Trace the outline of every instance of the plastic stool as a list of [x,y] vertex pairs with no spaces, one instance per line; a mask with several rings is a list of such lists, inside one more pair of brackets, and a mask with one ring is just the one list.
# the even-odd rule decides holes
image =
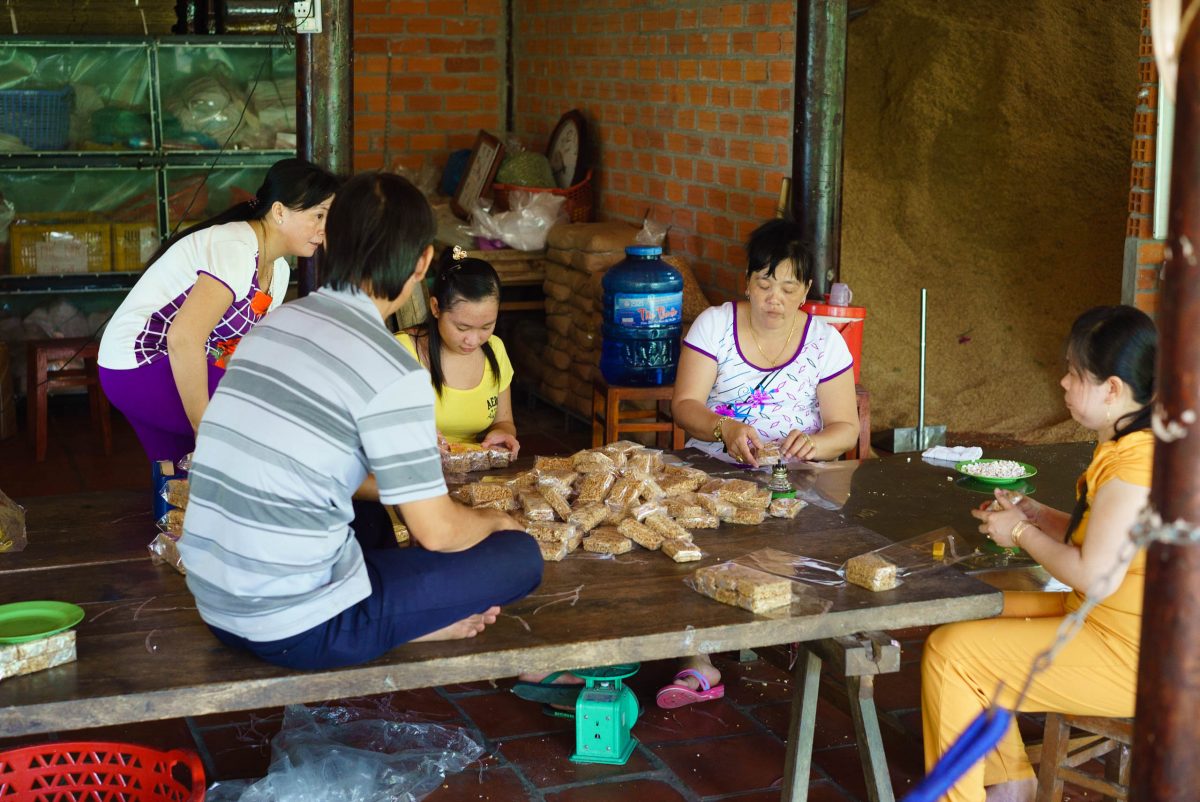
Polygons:
[[[597,378],[594,383],[593,404],[593,448],[619,440],[622,432],[655,432],[659,448],[677,450],[684,448],[685,431],[675,424],[670,412],[670,402],[673,395],[673,385],[638,387],[610,385],[602,378]],[[633,401],[655,401],[655,409],[621,409],[622,403]]]
[[[87,386],[93,422],[99,418],[105,456],[112,454],[111,427],[108,402],[99,384],[97,359],[99,343],[91,338],[65,338],[27,341],[27,408],[29,431],[35,445],[36,462],[44,462],[47,445],[47,411],[48,391],[53,387]],[[50,362],[72,361],[77,358],[83,359],[83,369],[64,367],[58,370],[49,370]]]

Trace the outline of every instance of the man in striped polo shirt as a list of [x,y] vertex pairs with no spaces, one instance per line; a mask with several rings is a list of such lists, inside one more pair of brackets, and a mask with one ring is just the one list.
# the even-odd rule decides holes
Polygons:
[[[466,508],[447,497],[434,422],[434,396],[428,375],[391,335],[384,321],[404,304],[430,265],[435,225],[427,200],[408,181],[391,174],[364,174],[350,179],[338,192],[327,222],[327,277],[321,289],[270,314],[242,341],[199,426],[181,552],[200,615],[224,644],[247,649],[269,662],[293,668],[325,668],[366,662],[409,640],[472,637],[494,621],[500,607],[532,592],[541,580],[542,560],[535,542],[506,512]],[[395,543],[360,542],[351,524],[356,496],[398,506],[418,547],[398,549]]]

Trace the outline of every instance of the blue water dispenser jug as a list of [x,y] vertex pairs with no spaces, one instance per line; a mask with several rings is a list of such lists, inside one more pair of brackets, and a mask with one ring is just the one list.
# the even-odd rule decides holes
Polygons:
[[608,271],[603,278],[603,319],[600,367],[605,380],[611,385],[654,386],[673,383],[679,355],[682,320],[683,279],[678,271],[660,259],[662,251],[660,246],[630,246],[626,249],[626,258]]

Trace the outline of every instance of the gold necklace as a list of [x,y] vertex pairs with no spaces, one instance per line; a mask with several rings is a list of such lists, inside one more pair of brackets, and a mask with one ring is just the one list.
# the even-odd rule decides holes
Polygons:
[[775,367],[781,357],[788,346],[792,337],[798,317],[796,314],[793,318],[787,337],[787,338],[774,359],[769,358],[759,342],[754,329],[752,320],[748,318],[747,321],[752,338],[759,352],[767,362],[767,367]]

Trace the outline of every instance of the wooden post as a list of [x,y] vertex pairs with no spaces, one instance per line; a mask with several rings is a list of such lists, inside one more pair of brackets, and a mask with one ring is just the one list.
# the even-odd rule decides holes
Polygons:
[[[1200,521],[1200,350],[1200,260],[1196,251],[1200,246],[1200,24],[1191,24],[1180,45],[1166,271],[1159,299],[1158,409],[1156,430],[1168,433],[1156,443],[1151,504],[1166,525],[1158,529],[1160,538],[1148,548],[1132,767],[1131,800],[1195,800],[1200,790],[1200,762],[1195,755],[1200,739],[1200,542],[1195,538]],[[1200,6],[1200,0],[1188,0],[1184,20]],[[1181,427],[1186,436],[1171,436]]]
[[795,219],[801,224],[811,244],[814,273],[810,297],[822,301],[827,288],[839,279],[843,133],[847,29],[847,0],[798,0],[797,7],[793,143],[792,148],[792,208]]
[[[338,174],[348,175],[352,168],[353,125],[352,112],[353,85],[352,44],[352,0],[324,0],[321,5],[322,33],[297,35],[297,134],[299,155]],[[303,296],[315,289],[319,282],[319,259],[315,257],[298,259],[299,294]]]

